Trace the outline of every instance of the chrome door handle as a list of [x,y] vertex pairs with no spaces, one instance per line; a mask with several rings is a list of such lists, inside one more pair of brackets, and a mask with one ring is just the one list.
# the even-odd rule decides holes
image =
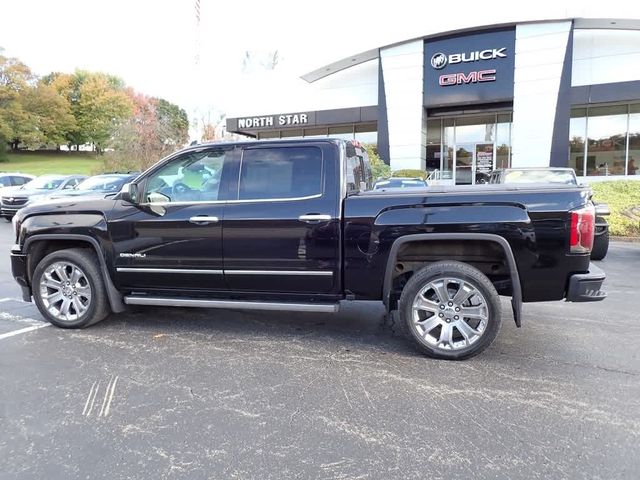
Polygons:
[[198,216],[194,216],[189,219],[190,224],[191,223],[198,224],[211,223],[215,223],[219,222],[219,218],[215,216],[210,216],[200,215]]
[[317,214],[308,214],[304,215],[301,215],[297,218],[301,221],[306,222],[312,222],[329,221],[332,219],[331,215]]

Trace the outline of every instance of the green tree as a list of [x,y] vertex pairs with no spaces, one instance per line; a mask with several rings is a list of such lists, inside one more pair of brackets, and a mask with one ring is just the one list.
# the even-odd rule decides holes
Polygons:
[[174,145],[182,145],[187,142],[188,138],[189,123],[188,116],[185,110],[172,103],[161,98],[157,99],[156,112],[157,119],[161,128],[161,140],[166,143]]
[[29,132],[23,135],[23,141],[30,146],[51,145],[57,147],[66,142],[67,135],[76,129],[76,123],[69,103],[66,98],[58,94],[52,86],[39,81],[36,87],[26,90],[22,96],[22,106],[28,117]]
[[88,143],[92,143],[98,153],[102,152],[121,123],[130,118],[133,112],[133,104],[130,97],[126,91],[124,82],[118,77],[103,73],[78,70],[72,74],[53,73],[43,78],[43,83],[50,85],[69,103],[71,112],[75,120],[75,127],[66,132],[65,136],[67,144],[79,146]]

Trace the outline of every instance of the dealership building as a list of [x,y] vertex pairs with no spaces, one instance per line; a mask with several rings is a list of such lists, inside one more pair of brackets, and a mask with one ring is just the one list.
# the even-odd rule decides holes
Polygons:
[[227,130],[259,139],[313,137],[350,138],[377,144],[379,156],[394,169],[425,169],[444,183],[478,183],[490,170],[508,167],[572,167],[580,175],[600,179],[640,175],[640,20],[571,18],[551,21],[530,21],[437,32],[360,53],[319,68],[302,76],[303,87],[284,102],[286,109],[264,111],[269,107],[254,103],[251,110],[227,119]]

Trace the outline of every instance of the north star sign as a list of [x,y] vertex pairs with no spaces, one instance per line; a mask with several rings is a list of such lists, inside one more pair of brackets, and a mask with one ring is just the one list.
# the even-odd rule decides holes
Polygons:
[[299,125],[309,125],[309,114],[305,113],[296,113],[294,114],[285,114],[262,116],[254,117],[238,118],[238,128],[258,128],[281,127],[287,127]]

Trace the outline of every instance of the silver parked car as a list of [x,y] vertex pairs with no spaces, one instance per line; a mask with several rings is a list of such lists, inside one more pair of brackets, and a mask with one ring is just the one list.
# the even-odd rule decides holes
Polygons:
[[18,210],[33,202],[43,199],[54,191],[72,189],[87,177],[83,175],[43,175],[25,184],[20,188],[3,193],[0,199],[0,216],[8,220],[12,218]]

